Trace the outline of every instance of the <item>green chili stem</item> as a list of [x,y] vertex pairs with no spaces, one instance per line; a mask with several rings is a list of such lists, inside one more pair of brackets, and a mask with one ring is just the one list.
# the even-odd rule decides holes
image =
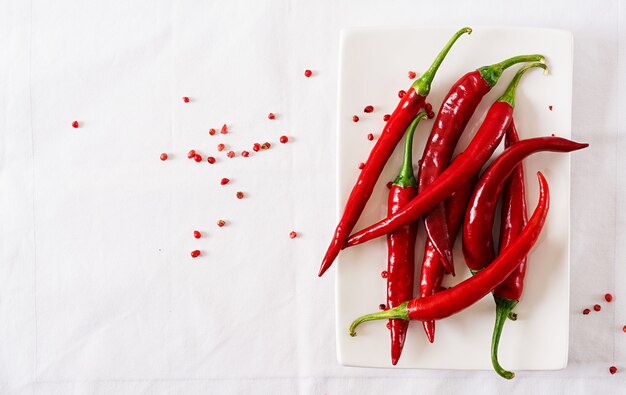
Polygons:
[[498,100],[500,102],[505,102],[509,104],[513,108],[515,104],[515,95],[517,87],[521,78],[527,70],[537,67],[547,70],[547,66],[543,63],[534,63],[523,66],[519,69],[515,75],[504,93]]
[[545,59],[543,55],[537,54],[531,55],[521,55],[512,57],[495,64],[479,68],[478,70],[483,78],[488,84],[491,87],[495,86],[504,70],[518,63],[531,62],[537,62],[544,63]]
[[497,374],[506,379],[511,379],[515,377],[514,373],[506,370],[501,366],[498,360],[498,351],[499,343],[504,324],[512,309],[517,305],[518,301],[496,296],[494,298],[496,305],[496,317],[491,346],[491,358],[493,367]]
[[472,29],[468,27],[464,27],[455,33],[453,36],[442,49],[437,56],[427,71],[422,74],[412,85],[417,94],[426,97],[430,91],[431,85],[437,71],[451,48],[458,38],[464,34],[471,34]]
[[407,129],[406,138],[404,149],[404,159],[398,177],[395,179],[394,184],[403,188],[412,187],[417,187],[417,182],[414,175],[412,161],[412,145],[414,133],[419,122],[428,115],[424,112],[419,112]]
[[367,321],[387,319],[396,319],[409,320],[408,310],[407,308],[408,302],[405,302],[400,305],[394,308],[362,316],[353,321],[349,329],[349,333],[352,337],[356,336],[356,327],[362,323]]

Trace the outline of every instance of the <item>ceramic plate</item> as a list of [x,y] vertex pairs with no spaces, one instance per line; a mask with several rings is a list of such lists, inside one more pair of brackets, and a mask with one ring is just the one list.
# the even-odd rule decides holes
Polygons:
[[[358,164],[365,161],[374,143],[365,137],[371,132],[377,138],[384,125],[383,115],[393,111],[398,102],[398,90],[409,89],[411,82],[407,76],[409,70],[419,73],[426,69],[440,49],[458,28],[348,29],[342,32],[338,109],[338,217],[341,213],[359,172]],[[524,161],[529,211],[534,209],[538,196],[537,171],[542,171],[549,182],[552,201],[546,224],[538,241],[528,258],[528,268],[523,296],[517,308],[518,320],[505,325],[500,345],[500,362],[504,367],[514,370],[543,370],[562,369],[567,365],[569,320],[569,266],[570,160],[568,154],[538,153]],[[474,27],[473,33],[458,40],[438,72],[427,100],[437,109],[450,86],[464,73],[518,54],[545,54],[550,70],[545,76],[540,69],[528,71],[518,89],[514,116],[521,139],[553,134],[570,138],[572,79],[572,34],[566,31],[542,29]],[[378,305],[385,302],[385,281],[380,274],[386,267],[387,255],[385,238],[379,238],[363,245],[344,250],[336,264],[336,310],[338,358],[342,365],[368,367],[391,367],[389,332],[384,321],[368,322],[359,326],[358,337],[348,336],[348,326],[355,317],[378,310]],[[435,344],[428,343],[420,322],[411,323],[398,368],[475,369],[491,369],[490,342],[494,320],[494,302],[489,294],[479,302],[460,313],[437,323]],[[383,172],[356,230],[382,219],[386,213],[387,182],[394,179],[399,169],[402,155],[400,145]],[[518,66],[514,66],[504,73],[500,81],[482,101],[466,129],[457,149],[463,149],[476,131],[488,108],[503,92]],[[443,284],[450,287],[469,276],[462,255],[459,237],[455,246],[456,278],[446,277]],[[433,121],[426,121],[419,126],[414,140],[414,164],[420,157]],[[419,272],[424,243],[424,230],[420,227],[417,249],[416,274]],[[363,107],[373,104],[375,111],[365,115]],[[351,120],[354,114],[361,118],[357,124]]]

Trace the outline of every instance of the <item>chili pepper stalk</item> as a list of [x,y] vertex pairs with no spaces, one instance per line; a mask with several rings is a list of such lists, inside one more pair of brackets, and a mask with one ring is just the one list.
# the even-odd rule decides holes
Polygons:
[[350,236],[344,248],[360,244],[381,236],[393,231],[418,219],[454,192],[457,188],[479,172],[498,146],[512,120],[514,105],[514,95],[520,79],[527,70],[537,67],[547,70],[547,66],[542,63],[534,63],[523,66],[518,71],[503,96],[492,105],[479,129],[468,146],[446,170],[442,172],[430,186],[416,196],[412,201],[396,214],[388,217]]
[[345,244],[349,236],[361,215],[364,208],[372,193],[376,183],[382,172],[386,163],[404,134],[408,126],[423,106],[427,95],[430,91],[432,81],[438,69],[453,45],[462,35],[471,33],[471,28],[466,27],[457,31],[440,52],[428,70],[417,80],[413,83],[411,87],[401,99],[398,105],[385,126],[379,138],[373,148],[367,161],[368,165],[360,173],[356,183],[351,192],[345,207],[344,212],[337,226],[326,253],[321,264],[318,276],[322,276],[326,270],[330,267]]
[[549,187],[544,176],[539,171],[537,175],[540,186],[538,203],[528,223],[518,237],[488,266],[483,270],[453,287],[431,296],[413,299],[403,303],[395,308],[362,316],[353,321],[349,329],[350,336],[356,336],[356,328],[362,323],[367,321],[387,319],[417,320],[422,321],[442,319],[459,312],[475,303],[504,281],[519,264],[521,258],[527,255],[536,242],[543,227],[549,208],[550,202]]
[[[417,232],[417,223],[413,223],[387,235],[388,260],[387,271],[387,307],[392,308],[413,297],[413,292],[415,261],[415,247]],[[393,214],[417,195],[417,182],[413,172],[412,159],[412,144],[414,133],[419,122],[427,116],[426,112],[420,112],[411,123],[407,131],[404,149],[404,157],[399,174],[391,186],[388,197],[388,213]],[[408,328],[408,322],[401,320],[392,320],[389,322],[391,341],[391,360],[393,365],[397,364],[402,352]]]
[[[422,155],[418,179],[418,193],[424,191],[448,166],[458,142],[469,121],[482,99],[492,88],[497,82],[504,70],[516,64],[524,62],[544,62],[544,56],[537,54],[516,56],[491,65],[481,67],[464,75],[454,83],[442,103]],[[455,274],[452,251],[452,244],[446,224],[446,214],[444,204],[439,202],[424,218],[424,223],[428,238],[438,253],[447,272]]]

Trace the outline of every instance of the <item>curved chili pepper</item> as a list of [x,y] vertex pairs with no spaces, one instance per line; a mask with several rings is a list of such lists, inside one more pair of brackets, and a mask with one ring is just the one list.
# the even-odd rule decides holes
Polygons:
[[480,178],[470,199],[463,226],[463,253],[468,267],[474,272],[484,268],[490,262],[494,259],[495,255],[492,233],[496,204],[506,179],[513,171],[522,159],[534,153],[542,151],[563,152],[569,152],[585,148],[588,144],[579,143],[557,137],[542,137],[523,140],[506,149],[491,165]]
[[[499,249],[503,250],[520,234],[527,222],[527,215],[524,180],[523,164],[519,163],[505,182],[503,192],[501,214],[501,223]],[[523,289],[527,257],[523,257],[518,267],[508,276],[506,280],[493,290],[493,294],[496,305],[496,317],[491,347],[491,357],[494,370],[501,376],[511,380],[515,374],[502,368],[498,360],[498,346],[503,327],[507,317],[511,318],[512,311],[518,303]],[[513,121],[507,132],[505,139],[505,148],[517,143],[519,138]]]
[[[387,307],[392,308],[413,297],[415,253],[415,246],[417,234],[417,223],[413,223],[387,235],[388,256],[387,295]],[[399,174],[392,185],[388,197],[388,212],[390,216],[416,196],[417,192],[417,182],[413,173],[412,160],[412,140],[417,125],[427,114],[421,111],[410,125],[407,131],[403,163]],[[400,320],[390,320],[391,350],[392,365],[396,365],[402,352],[408,327],[408,322]]]
[[426,213],[442,201],[479,171],[498,146],[512,120],[515,92],[520,79],[528,69],[536,67],[547,69],[546,65],[542,63],[533,63],[522,67],[516,74],[503,95],[489,109],[483,122],[465,151],[422,192],[399,212],[364,229],[351,236],[346,243],[346,247],[354,246],[391,232],[416,220]]
[[[424,297],[432,295],[440,291],[443,278],[446,271],[441,260],[440,256],[430,240],[427,239],[421,268],[420,279],[420,297]],[[449,232],[449,238],[453,245],[461,227],[468,202],[477,180],[475,175],[445,201],[445,210],[447,217],[447,228]],[[435,327],[435,321],[431,320],[422,322],[425,333],[430,343],[434,343]]]
[[549,209],[549,190],[547,182],[542,174],[537,172],[540,185],[540,194],[537,206],[527,225],[522,232],[488,267],[453,287],[433,295],[422,298],[416,298],[406,302],[395,308],[362,316],[353,321],[349,329],[350,336],[356,336],[356,327],[366,321],[386,319],[418,320],[422,321],[443,319],[460,311],[472,305],[486,295],[510,275],[520,262],[521,258],[527,255],[537,240],[542,229]]
[[360,173],[356,183],[352,190],[345,207],[344,212],[337,226],[329,247],[322,261],[318,276],[322,276],[327,269],[331,266],[357,222],[387,161],[404,134],[408,126],[415,117],[425,102],[425,98],[429,94],[431,83],[441,63],[457,39],[465,33],[471,33],[471,28],[467,27],[455,33],[438,55],[430,67],[412,86],[401,99],[397,107],[386,124],[378,140],[372,150],[367,161],[367,165]]
[[[499,63],[482,67],[463,76],[452,86],[442,104],[425,147],[421,160],[418,178],[418,193],[422,193],[447,167],[457,144],[466,126],[483,97],[487,94],[496,83],[505,69],[521,62],[543,62],[545,58],[541,55],[522,55],[507,59]],[[447,272],[454,274],[454,269],[452,251],[452,244],[446,224],[446,217],[444,204],[439,202],[424,218],[425,227],[429,239],[440,255]]]

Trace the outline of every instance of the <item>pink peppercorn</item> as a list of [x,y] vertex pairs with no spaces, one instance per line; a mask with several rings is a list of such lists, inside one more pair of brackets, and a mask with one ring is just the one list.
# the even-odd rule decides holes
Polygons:
[[305,77],[307,77],[308,78],[312,76],[312,71],[308,69],[307,70],[306,69],[304,73]]
[[613,366],[610,366],[609,371],[611,375],[612,373],[612,375],[616,373],[618,371],[617,367]]
[[388,189],[392,189],[391,188],[393,184],[392,180],[391,182],[390,180],[386,185]]
[[200,251],[198,250],[193,250],[191,253],[191,257],[193,258],[197,258],[200,254]]
[[168,157],[167,153],[162,153],[160,156],[160,160],[165,161],[169,158]]
[[371,105],[369,105],[365,107],[364,110],[365,113],[370,113],[374,111],[374,107]]
[[219,227],[223,227],[225,225],[225,221],[220,219],[220,220],[217,221],[217,226]]
[[75,120],[75,121],[72,122],[72,127],[74,128],[78,128],[79,126],[79,122]]
[[297,237],[297,233],[295,231],[291,231],[289,234],[289,236],[292,240],[293,239]]
[[383,116],[383,119],[386,123],[390,118],[390,114],[386,114]]
[[428,119],[430,119],[434,118],[435,115],[433,111],[429,111],[428,113],[427,111],[427,115]]
[[356,115],[355,114],[352,118],[353,122],[357,122],[359,121],[359,117]]
[[264,142],[261,146],[260,148],[263,150],[266,150],[270,148],[271,146],[272,145],[268,142]]
[[187,155],[187,156],[189,159],[193,159],[194,158],[196,154],[195,150],[190,150]]
[[599,304],[595,304],[593,307],[594,311],[598,312],[601,311],[601,306]]
[[243,199],[244,195],[244,193],[240,191],[239,190],[236,194],[236,197],[239,199]]
[[190,98],[188,97],[183,97],[183,101],[186,103],[189,103],[190,102]]
[[201,233],[199,231],[195,230],[194,229],[193,236],[194,234],[194,238],[199,239],[201,238]]
[[374,138],[373,134],[371,133],[370,132],[367,136],[367,139],[370,141],[372,141]]
[[261,146],[259,143],[254,143],[253,147],[253,151],[258,152],[260,150]]
[[270,112],[268,115],[268,119],[273,120],[275,119],[275,114]]
[[432,104],[428,103],[425,103],[424,105],[424,109],[427,113],[428,112],[432,111]]
[[548,105],[550,106],[548,107],[551,112],[553,110],[553,106],[552,105]]
[[221,129],[220,132],[222,134],[227,134],[228,132],[228,128],[226,124],[224,124]]
[[403,90],[400,90],[398,93],[398,97],[401,98],[407,93]]
[[249,152],[245,150],[243,150],[241,154],[243,158],[244,157],[248,157],[249,156]]
[[222,178],[220,182],[221,185],[225,185],[229,183],[230,180],[227,178]]
[[202,161],[202,156],[198,154],[197,154],[194,156],[194,160],[199,163],[200,162]]
[[210,128],[209,131],[209,135],[213,136],[214,135],[216,134],[216,129],[212,128]]
[[388,272],[385,270],[381,272],[381,277],[383,278],[387,278],[388,276]]
[[413,71],[409,71],[408,74],[408,78],[410,79],[414,79],[416,77],[416,73]]
[[279,140],[280,142],[280,143],[284,144],[288,142],[288,137],[283,135],[284,136],[281,136]]
[[358,167],[361,171],[365,166],[365,163],[361,162],[362,163],[359,163]]
[[213,164],[217,161],[216,160],[214,157],[210,156],[208,157],[207,158],[207,162],[211,164]]
[[606,293],[604,297],[607,302],[611,302],[613,298],[612,294],[608,293]]
[[384,304],[379,304],[379,310],[384,310],[386,309],[386,305]]
[[586,315],[588,315],[590,313],[590,309],[586,308],[583,310],[583,314]]
[[221,143],[217,145],[217,150],[220,152],[224,150],[225,146],[225,145]]
[[229,151],[228,151],[227,155],[230,159],[231,158],[235,157],[235,152],[231,150]]
[[623,332],[626,332],[626,324],[623,328]]

